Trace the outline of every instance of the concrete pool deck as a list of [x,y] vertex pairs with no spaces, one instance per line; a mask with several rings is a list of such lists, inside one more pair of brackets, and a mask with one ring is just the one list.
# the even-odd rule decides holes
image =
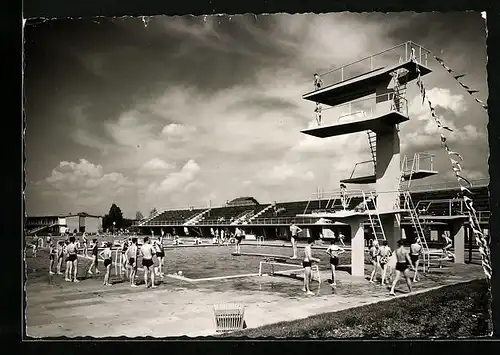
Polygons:
[[[166,276],[156,289],[147,289],[142,285],[133,289],[126,282],[122,284],[117,276],[113,277],[115,284],[110,287],[102,287],[102,273],[97,277],[89,278],[78,283],[66,283],[61,276],[54,275],[49,282],[47,271],[40,268],[30,272],[26,286],[27,300],[27,335],[35,338],[65,336],[116,337],[123,336],[132,337],[149,336],[158,337],[181,336],[206,336],[215,334],[213,305],[218,303],[233,302],[245,305],[245,323],[251,328],[273,323],[298,319],[322,313],[336,311],[390,299],[387,288],[378,284],[369,284],[365,278],[354,277],[343,271],[336,273],[339,281],[335,291],[325,281],[320,285],[316,282],[311,283],[315,296],[304,296],[300,272],[294,277],[270,276],[250,276],[242,278],[205,280],[194,283]],[[426,292],[435,288],[485,277],[480,265],[457,265],[448,263],[444,268],[433,270],[430,274],[421,276],[421,280],[414,285],[414,293]],[[402,291],[396,297],[406,297],[406,285],[401,281],[397,289]],[[326,280],[331,276],[328,270],[321,270],[321,280]],[[36,262],[28,257],[26,261],[29,270]],[[366,266],[366,274],[372,270]]]

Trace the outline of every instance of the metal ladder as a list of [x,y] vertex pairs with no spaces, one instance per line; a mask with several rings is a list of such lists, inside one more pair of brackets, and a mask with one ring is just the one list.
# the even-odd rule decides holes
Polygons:
[[368,202],[372,202],[374,209],[375,213],[374,217],[369,211],[368,214],[370,224],[372,228],[373,233],[377,241],[386,240],[385,232],[384,232],[380,218],[379,212],[375,200],[376,196],[371,192],[369,192],[369,198],[366,198],[364,194],[363,199],[365,210],[370,211],[368,204]]
[[404,207],[409,210],[413,228],[416,234],[417,240],[423,249],[424,267],[424,272],[430,270],[430,259],[429,248],[426,239],[424,230],[420,222],[417,210],[412,200],[411,195],[409,191],[404,191]]
[[369,143],[372,159],[374,164],[374,174],[376,171],[376,133],[370,130],[367,131]]

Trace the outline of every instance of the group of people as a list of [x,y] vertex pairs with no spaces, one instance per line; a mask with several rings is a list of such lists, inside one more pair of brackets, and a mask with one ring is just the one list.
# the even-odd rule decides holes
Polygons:
[[[396,259],[394,279],[392,281],[390,295],[395,295],[395,288],[403,275],[409,290],[412,293],[412,282],[418,282],[418,268],[420,258],[423,252],[423,248],[417,239],[412,240],[409,252],[404,246],[404,240],[402,239],[398,241],[398,247],[394,252]],[[393,253],[386,240],[383,241],[382,246],[380,246],[377,240],[374,240],[369,251],[370,260],[373,266],[373,270],[369,281],[374,284],[376,275],[379,270],[381,271],[381,284],[386,285],[386,280],[391,278],[392,271],[389,266],[389,260],[393,254]],[[413,271],[413,281],[409,270]]]
[[[418,282],[418,270],[420,258],[423,252],[423,247],[417,239],[413,240],[408,251],[404,245],[404,240],[399,240],[397,249],[393,252],[385,239],[380,246],[378,241],[374,240],[369,250],[369,255],[373,268],[369,282],[374,284],[378,272],[381,272],[381,285],[387,285],[386,281],[391,281],[391,275],[394,274],[390,291],[390,295],[395,295],[395,288],[402,277],[405,278],[409,291],[412,292],[412,282]],[[304,249],[304,257],[302,263],[304,270],[304,286],[302,290],[308,294],[313,294],[310,289],[310,283],[312,279],[312,274],[311,269],[313,262],[319,263],[321,260],[312,256],[312,246],[314,242],[314,238],[308,238],[308,242]],[[339,256],[346,251],[335,243],[338,239],[344,246],[344,242],[337,237],[331,238],[331,245],[327,248],[326,252],[330,257],[330,266],[332,275],[331,282],[332,287],[336,286],[336,269],[339,264]],[[293,223],[290,227],[292,248],[293,252],[292,259],[297,259],[297,241],[298,235],[302,230]],[[389,260],[395,253],[396,263],[393,271],[389,265]],[[448,240],[444,250],[448,250],[451,245],[451,239]],[[412,277],[410,271],[414,272]]]
[[[114,262],[120,266],[122,277],[127,276],[132,287],[136,287],[137,262],[139,257],[142,256],[142,265],[144,269],[144,279],[146,287],[155,287],[155,274],[163,279],[164,275],[163,271],[165,252],[162,237],[152,243],[150,237],[145,237],[143,245],[139,248],[137,237],[124,239],[120,247],[121,252]],[[77,244],[75,236],[71,236],[67,240],[55,242],[51,237],[46,238],[49,245],[49,275],[57,274],[62,275],[61,269],[64,261],[66,267],[65,274],[65,281],[72,282],[80,282],[77,278],[78,268],[78,258],[80,249]],[[93,239],[90,245],[91,255],[92,261],[87,273],[91,275],[101,273],[98,269],[99,259],[103,259],[103,263],[106,271],[104,276],[103,285],[110,286],[111,267],[113,263],[113,256],[112,249],[113,243],[109,242],[104,243],[104,249],[99,251],[98,239]],[[83,245],[82,256],[88,258],[88,241],[85,235],[83,237]],[[156,257],[158,266],[154,267],[153,257]],[[151,284],[147,281],[151,279]],[[57,267],[54,273],[54,267]]]

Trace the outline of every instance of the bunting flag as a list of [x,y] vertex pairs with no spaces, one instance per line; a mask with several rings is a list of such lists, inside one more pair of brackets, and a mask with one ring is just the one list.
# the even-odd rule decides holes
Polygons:
[[[480,91],[473,89],[472,89],[468,86],[462,83],[459,79],[463,78],[466,74],[458,74],[453,70],[446,65],[442,59],[434,55],[434,59],[439,63],[440,63],[443,68],[451,74],[452,74],[453,78],[471,95],[475,94],[476,93]],[[483,108],[487,110],[487,105],[481,100],[473,96],[476,102],[480,104]]]
[[[416,64],[417,80],[417,86],[419,87],[422,98],[422,105],[427,100],[430,112],[437,125],[440,130],[440,135],[441,145],[447,153],[454,173],[457,179],[460,189],[460,195],[463,199],[467,212],[470,225],[481,255],[482,265],[486,278],[491,293],[491,278],[492,272],[491,261],[491,257],[488,237],[483,233],[479,223],[473,203],[471,190],[472,184],[467,178],[462,175],[462,169],[461,162],[463,162],[463,157],[457,152],[451,150],[448,145],[446,136],[442,132],[444,130],[452,132],[449,127],[443,126],[436,114],[433,106],[426,94],[425,86],[421,77],[421,73],[417,61],[415,60],[414,53],[412,53],[412,61]],[[440,58],[435,57],[437,61],[441,63],[446,70],[451,73],[454,71],[448,68]],[[467,87],[466,88],[471,91],[476,92]],[[480,100],[476,99],[480,104]],[[487,108],[485,104],[483,107]]]

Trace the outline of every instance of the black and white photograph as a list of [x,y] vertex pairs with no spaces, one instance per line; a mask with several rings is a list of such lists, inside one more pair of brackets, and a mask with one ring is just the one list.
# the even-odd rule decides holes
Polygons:
[[349,339],[438,339],[490,337],[492,333],[488,119],[487,45],[487,13],[467,12],[331,13],[69,18],[25,21],[24,28],[25,197],[24,254],[26,336],[36,339],[63,337],[215,337]]

